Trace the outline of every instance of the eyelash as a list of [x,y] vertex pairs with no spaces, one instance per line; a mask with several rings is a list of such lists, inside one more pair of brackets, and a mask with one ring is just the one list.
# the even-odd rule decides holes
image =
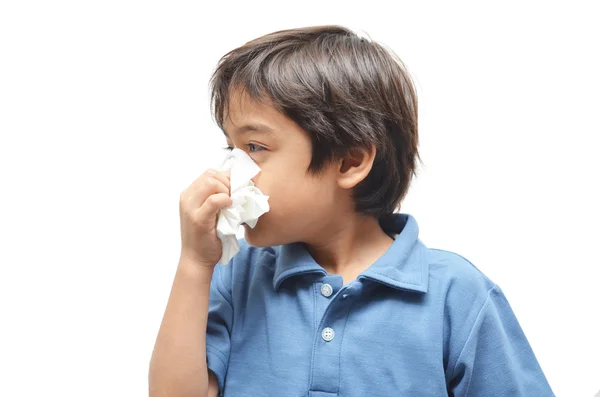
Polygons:
[[[251,143],[244,146],[248,147],[249,149],[252,147],[258,148],[258,150],[253,150],[255,151],[250,150],[250,153],[253,153],[259,151],[265,150],[265,148],[261,146],[256,144]],[[228,151],[232,151],[234,148],[230,146],[223,148]]]

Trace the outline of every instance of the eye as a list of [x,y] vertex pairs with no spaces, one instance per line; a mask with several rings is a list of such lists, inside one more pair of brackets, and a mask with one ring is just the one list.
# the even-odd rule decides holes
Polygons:
[[265,148],[259,145],[258,145],[251,143],[247,145],[246,145],[251,153],[259,151],[265,150]]
[[234,148],[231,146],[227,146],[223,148],[223,150],[230,151],[232,151]]

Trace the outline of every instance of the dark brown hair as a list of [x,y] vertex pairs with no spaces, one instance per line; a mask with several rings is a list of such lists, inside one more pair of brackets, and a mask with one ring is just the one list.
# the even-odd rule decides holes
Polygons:
[[395,54],[378,43],[361,37],[343,26],[316,26],[275,32],[253,40],[223,56],[219,62],[211,80],[211,105],[216,122],[222,129],[232,91],[239,89],[253,100],[266,101],[295,122],[310,134],[312,141],[312,160],[307,172],[318,173],[328,161],[339,159],[349,154],[349,150],[377,148],[371,173],[352,191],[357,211],[380,218],[398,209],[409,188],[412,176],[416,174],[416,158],[420,160],[418,149],[417,97],[413,83],[403,63]]

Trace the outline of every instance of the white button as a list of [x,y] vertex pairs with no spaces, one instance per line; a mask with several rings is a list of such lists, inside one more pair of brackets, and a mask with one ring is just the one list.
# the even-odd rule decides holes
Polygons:
[[332,328],[326,327],[328,328],[324,328],[322,332],[322,338],[326,341],[328,342],[334,339],[335,334]]
[[322,285],[321,290],[322,295],[326,297],[330,297],[332,295],[333,291],[333,289],[331,285],[326,283]]

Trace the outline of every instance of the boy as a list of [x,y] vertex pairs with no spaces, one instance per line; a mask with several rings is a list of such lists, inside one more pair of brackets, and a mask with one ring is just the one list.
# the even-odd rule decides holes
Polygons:
[[209,170],[180,195],[182,253],[149,368],[150,396],[280,396],[284,397],[407,396],[550,396],[554,395],[514,314],[501,289],[463,257],[451,252],[428,248],[419,240],[416,220],[409,214],[396,213],[415,173],[418,155],[417,100],[413,84],[401,61],[391,51],[340,26],[322,26],[276,32],[250,42],[223,57],[212,79],[213,110],[230,146],[245,150],[262,170],[252,181],[269,199],[271,210],[260,218],[254,230],[248,227],[239,253],[226,265],[216,265],[223,250],[214,228],[219,210],[230,205],[228,173]]

